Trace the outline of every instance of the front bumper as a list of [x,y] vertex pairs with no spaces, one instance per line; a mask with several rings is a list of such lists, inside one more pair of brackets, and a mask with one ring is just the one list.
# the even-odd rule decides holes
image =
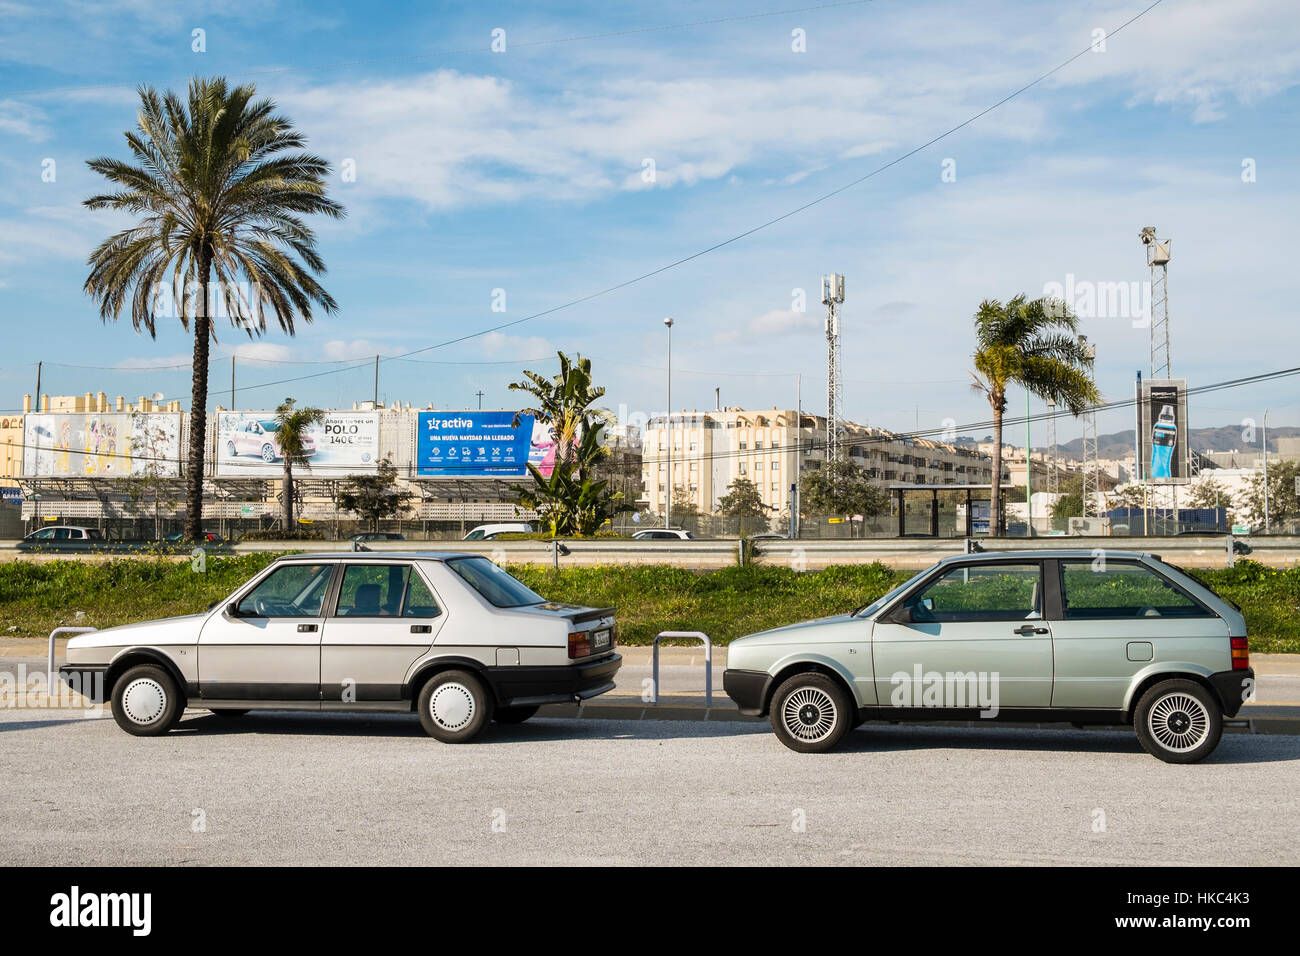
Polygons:
[[106,698],[106,675],[108,664],[63,664],[58,669],[58,678],[73,691],[96,703],[103,703]]
[[1248,695],[1253,695],[1255,686],[1255,672],[1250,668],[1240,670],[1232,670],[1211,674],[1208,679],[1221,702],[1224,716],[1228,718],[1235,717]]
[[742,715],[749,716],[762,716],[766,709],[771,678],[766,672],[735,669],[726,669],[723,676],[724,691],[737,705]]
[[572,665],[487,667],[485,673],[500,706],[518,707],[571,702],[589,699],[614,689],[614,677],[623,662],[620,654],[613,653],[592,661]]

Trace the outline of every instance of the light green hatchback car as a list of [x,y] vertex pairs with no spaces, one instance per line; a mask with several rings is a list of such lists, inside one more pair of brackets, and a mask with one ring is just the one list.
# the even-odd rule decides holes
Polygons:
[[1027,551],[963,555],[941,561],[873,603],[854,612],[757,633],[731,643],[723,686],[745,715],[768,715],[778,739],[797,752],[827,752],[851,730],[867,720],[1004,720],[1133,725],[1143,748],[1163,761],[1185,763],[1201,760],[1218,746],[1224,718],[1235,716],[1253,691],[1245,621],[1239,609],[1187,575],[1148,553],[1098,550]]

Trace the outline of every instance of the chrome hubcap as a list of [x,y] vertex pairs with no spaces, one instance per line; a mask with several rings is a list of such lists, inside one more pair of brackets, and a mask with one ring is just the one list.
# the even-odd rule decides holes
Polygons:
[[782,709],[783,724],[791,735],[800,740],[814,742],[825,738],[835,728],[837,713],[833,700],[824,690],[812,687],[804,687],[796,690],[787,697]]
[[1205,706],[1193,696],[1182,692],[1174,692],[1158,699],[1151,708],[1148,719],[1148,728],[1151,735],[1162,747],[1173,752],[1186,752],[1194,749],[1205,740],[1209,732],[1210,716]]
[[139,678],[131,682],[124,691],[122,698],[122,708],[126,715],[132,722],[144,726],[153,724],[161,719],[167,706],[167,699],[165,691],[157,681],[149,678]]
[[476,714],[476,703],[472,692],[462,684],[455,682],[449,682],[439,686],[431,695],[429,706],[431,718],[437,726],[449,731],[455,731],[461,729],[470,723]]

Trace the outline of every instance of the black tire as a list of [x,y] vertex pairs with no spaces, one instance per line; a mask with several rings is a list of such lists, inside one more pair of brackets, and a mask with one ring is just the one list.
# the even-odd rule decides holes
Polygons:
[[211,713],[217,716],[225,718],[235,718],[244,716],[249,713],[249,709],[231,709],[224,708],[220,709],[212,709]]
[[494,703],[482,681],[470,671],[450,670],[435,675],[423,687],[418,698],[418,713],[422,726],[429,735],[440,741],[448,743],[465,743],[477,737],[492,719]]
[[497,707],[494,712],[494,719],[500,724],[519,724],[533,717],[539,710],[539,706],[522,706],[520,707]]
[[1170,679],[1152,686],[1141,697],[1134,712],[1134,726],[1139,742],[1145,751],[1163,761],[1173,763],[1193,763],[1201,760],[1215,750],[1221,738],[1223,722],[1220,704],[1207,689],[1194,681],[1183,679]]
[[185,708],[184,696],[171,675],[162,667],[150,664],[133,666],[115,682],[112,695],[111,708],[115,720],[122,729],[135,736],[157,736],[167,732],[181,719]]
[[852,728],[857,718],[857,708],[840,682],[822,673],[810,672],[795,675],[782,682],[773,695],[770,708],[770,722],[777,737],[786,747],[801,753],[822,753],[834,749]]

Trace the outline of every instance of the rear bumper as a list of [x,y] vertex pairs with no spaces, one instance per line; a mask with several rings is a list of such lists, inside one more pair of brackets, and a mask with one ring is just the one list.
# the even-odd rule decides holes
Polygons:
[[1224,716],[1230,718],[1235,717],[1240,710],[1246,696],[1254,693],[1255,677],[1253,669],[1248,668],[1243,670],[1232,670],[1211,674],[1208,679],[1221,703]]
[[621,655],[614,653],[592,661],[573,665],[488,667],[484,671],[500,706],[535,706],[544,704],[574,702],[594,697],[614,689],[614,678],[622,663]]
[[766,672],[735,669],[726,669],[723,676],[724,691],[737,705],[742,715],[749,716],[762,716],[765,710],[771,678]]

